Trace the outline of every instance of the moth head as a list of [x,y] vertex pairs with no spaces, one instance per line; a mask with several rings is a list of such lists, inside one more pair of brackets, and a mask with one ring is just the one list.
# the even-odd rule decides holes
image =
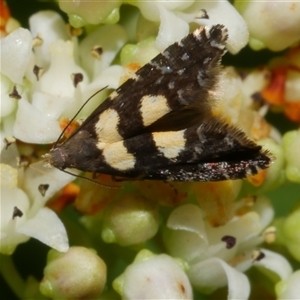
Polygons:
[[44,157],[48,160],[48,164],[62,170],[68,168],[76,168],[80,170],[87,171],[87,165],[89,165],[92,160],[100,156],[101,152],[96,146],[96,140],[91,133],[85,130],[79,130],[71,137],[62,143],[58,145],[51,149],[49,153]]
[[65,169],[65,168],[69,167],[67,159],[69,157],[63,153],[65,152],[63,150],[62,152],[59,146],[58,147],[52,148],[49,153],[46,154],[42,156],[45,162],[44,167],[49,168],[55,167],[61,170]]

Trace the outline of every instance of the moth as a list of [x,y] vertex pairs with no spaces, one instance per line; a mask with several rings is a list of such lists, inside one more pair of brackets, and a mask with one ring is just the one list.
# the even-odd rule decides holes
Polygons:
[[53,148],[47,155],[48,163],[61,170],[68,168],[76,168],[83,171],[108,174],[127,180],[133,179],[175,181],[215,181],[245,178],[269,167],[272,159],[270,153],[252,141],[240,129],[226,123],[220,118],[213,116],[211,109],[214,100],[212,91],[216,90],[220,68],[220,61],[226,50],[227,30],[222,24],[208,27],[200,27],[180,41],[173,44],[136,72],[134,78],[129,79],[115,91],[101,104],[93,112],[69,138]]

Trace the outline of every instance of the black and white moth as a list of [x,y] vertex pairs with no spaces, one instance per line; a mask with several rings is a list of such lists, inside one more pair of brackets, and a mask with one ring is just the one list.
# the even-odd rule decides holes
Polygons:
[[213,92],[217,85],[221,58],[225,52],[225,45],[227,38],[227,30],[222,24],[209,27],[201,27],[178,42],[172,45],[136,72],[134,78],[129,79],[108,97],[83,123],[68,139],[53,148],[47,156],[49,163],[58,169],[75,168],[84,171],[102,173],[120,177],[124,180],[141,179],[176,181],[215,181],[246,178],[269,166],[271,162],[270,154],[252,141],[240,130],[212,115]]

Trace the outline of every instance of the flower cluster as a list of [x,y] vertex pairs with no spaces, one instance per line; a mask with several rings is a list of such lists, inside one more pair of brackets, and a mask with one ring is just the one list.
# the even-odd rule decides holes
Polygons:
[[[300,272],[294,263],[300,260],[300,224],[299,207],[283,214],[272,201],[277,193],[286,204],[294,195],[299,203],[300,193],[300,46],[300,4],[296,1],[278,3],[249,1],[231,4],[226,1],[106,1],[58,1],[58,8],[68,16],[68,25],[59,12],[40,10],[29,17],[29,29],[25,28],[12,16],[5,2],[0,0],[1,61],[1,149],[1,203],[0,236],[1,270],[4,278],[20,298],[92,299],[187,299],[208,297],[227,287],[227,291],[221,297],[231,299],[248,299],[251,293],[265,295],[265,291],[256,290],[251,272],[261,272],[274,286],[273,298],[290,299],[298,297]],[[216,182],[171,183],[150,181],[115,182],[109,176],[100,174],[97,178],[85,173],[88,180],[78,180],[73,184],[74,177],[53,168],[45,168],[42,158],[86,100],[95,95],[69,126],[65,138],[115,89],[160,52],[199,26],[209,26],[215,24],[224,24],[228,30],[229,36],[226,47],[234,64],[236,56],[246,45],[254,58],[257,54],[255,50],[267,48],[273,59],[263,61],[265,65],[245,70],[232,66],[223,67],[220,72],[218,89],[213,96],[212,113],[244,131],[247,135],[272,153],[274,161],[270,168],[244,180]],[[11,272],[17,272],[11,258],[17,247],[32,237],[51,247],[42,281],[32,279],[24,282],[21,276],[10,277]],[[83,216],[69,216],[65,211],[70,202]],[[62,212],[64,223],[57,214]],[[287,50],[284,54],[273,52]],[[78,176],[79,171],[71,171]]]

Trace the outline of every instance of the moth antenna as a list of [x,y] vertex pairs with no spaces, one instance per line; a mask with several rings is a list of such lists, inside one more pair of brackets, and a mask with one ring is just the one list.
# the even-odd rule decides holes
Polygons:
[[43,169],[39,169],[38,166],[39,165],[43,163],[44,159],[33,163],[31,163],[29,164],[28,167],[33,170],[40,174],[44,174],[42,175],[46,174],[45,170],[44,172]]
[[68,171],[64,169],[58,169],[61,171],[78,178],[84,179],[91,182],[101,186],[105,188],[116,189],[122,189],[122,187],[118,186],[113,186],[102,184],[97,181],[90,178],[86,177],[82,175],[78,175]]
[[99,93],[108,87],[109,86],[106,86],[96,92],[90,96],[77,112],[67,124],[63,130],[62,131],[55,143],[54,142],[53,148],[56,148],[59,141],[62,137],[70,125],[75,119],[83,109],[90,100]]

